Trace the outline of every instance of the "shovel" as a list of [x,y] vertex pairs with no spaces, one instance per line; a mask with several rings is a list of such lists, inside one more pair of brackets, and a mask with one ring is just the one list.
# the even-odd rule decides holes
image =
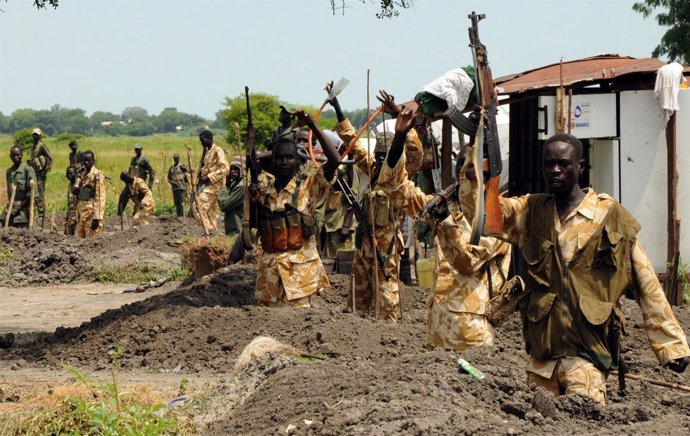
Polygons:
[[6,215],[5,220],[4,227],[6,230],[9,226],[10,219],[12,211],[15,198],[16,190],[16,184],[12,182],[11,189],[11,193],[8,205],[6,211]]

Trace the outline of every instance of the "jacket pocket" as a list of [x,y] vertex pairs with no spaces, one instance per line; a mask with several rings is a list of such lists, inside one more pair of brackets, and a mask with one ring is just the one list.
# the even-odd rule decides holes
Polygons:
[[553,242],[547,239],[531,238],[521,248],[522,254],[528,266],[527,271],[528,277],[538,284],[547,287],[550,285],[551,267],[552,260]]
[[541,321],[547,317],[553,306],[557,294],[553,293],[532,293],[530,296],[526,315],[528,320],[535,323]]
[[619,233],[612,230],[607,225],[602,232],[594,258],[593,265],[595,267],[602,267],[609,268],[614,270],[617,269],[617,262],[616,260],[623,244],[622,243],[623,236]]
[[603,302],[595,298],[590,297],[583,295],[579,295],[579,302],[580,310],[588,322],[595,326],[603,325],[607,320],[609,320],[614,309],[614,303],[607,302]]

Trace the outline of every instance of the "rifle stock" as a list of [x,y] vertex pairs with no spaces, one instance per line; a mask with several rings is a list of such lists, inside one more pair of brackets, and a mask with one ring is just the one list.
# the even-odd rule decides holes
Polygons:
[[486,156],[486,165],[485,170],[488,175],[485,181],[483,175],[484,171],[480,171],[478,181],[486,184],[484,202],[485,219],[481,228],[477,229],[479,233],[494,235],[503,233],[503,226],[502,211],[499,200],[499,179],[502,169],[502,165],[499,140],[496,121],[496,116],[498,105],[491,71],[488,60],[486,47],[479,40],[478,22],[485,18],[484,14],[477,14],[473,11],[468,17],[472,24],[469,30],[470,47],[472,48],[475,70],[478,96],[478,100],[482,106],[483,130],[483,141],[479,144],[483,149],[480,156]]

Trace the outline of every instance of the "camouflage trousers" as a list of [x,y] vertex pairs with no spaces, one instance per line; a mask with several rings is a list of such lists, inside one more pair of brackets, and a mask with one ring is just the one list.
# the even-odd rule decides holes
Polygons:
[[275,302],[267,301],[261,301],[257,300],[256,304],[257,306],[272,307],[283,307],[306,308],[311,308],[311,296],[289,300],[285,299],[285,294],[283,294],[283,299]]
[[606,374],[598,369],[590,361],[577,357],[565,357],[556,360],[556,365],[551,375],[539,370],[544,366],[551,367],[553,360],[540,361],[533,358],[529,361],[527,372],[527,385],[533,384],[543,387],[557,396],[578,393],[592,398],[605,406],[606,386]]
[[38,174],[36,178],[37,184],[36,186],[35,205],[38,213],[37,216],[39,219],[45,215],[45,188],[46,180],[45,176],[38,176]]
[[93,231],[91,223],[94,218],[95,219],[93,205],[88,202],[80,202],[77,206],[77,212],[78,220],[76,228],[76,235],[80,238],[84,238],[91,237],[102,232],[103,230],[103,221],[101,220],[97,229]]
[[[377,298],[379,310],[378,319],[384,319],[397,322],[399,305],[399,267],[400,251],[402,244],[398,234],[394,234],[387,237],[378,239],[379,246],[384,254],[388,252],[389,241],[394,244],[385,268],[390,280],[386,280],[379,266],[374,263],[375,252],[372,245],[370,237],[364,236],[361,248],[356,250],[353,266],[353,271],[355,283],[355,305],[358,310],[368,314],[375,310]],[[376,280],[375,273],[377,277],[379,291],[377,297],[375,293]]]
[[67,213],[65,217],[64,227],[65,235],[72,236],[76,235],[76,230],[78,222],[77,211],[77,205],[69,204],[68,207]]
[[138,205],[134,204],[133,222],[134,226],[149,225],[148,219],[154,212],[154,205],[147,202],[143,202]]
[[495,338],[495,332],[485,315],[463,312],[452,312],[447,305],[436,296],[432,294],[428,301],[427,324],[427,341],[430,346],[454,350],[460,352],[472,347],[481,346],[493,346]]
[[199,225],[203,226],[205,234],[211,234],[212,231],[218,231],[217,222],[218,214],[217,195],[208,191],[203,191],[196,199],[196,205],[194,209],[194,215],[196,220]]

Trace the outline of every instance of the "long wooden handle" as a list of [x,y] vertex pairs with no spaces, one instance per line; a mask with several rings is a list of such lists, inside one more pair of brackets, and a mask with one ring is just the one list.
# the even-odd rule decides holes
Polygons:
[[13,182],[11,186],[11,190],[12,189],[8,205],[6,210],[6,214],[4,226],[5,229],[9,227],[10,218],[15,198],[16,190],[16,184]]
[[[626,378],[636,380],[643,381],[654,385],[690,392],[690,387],[676,383],[669,382],[653,379],[638,375],[627,373],[625,375]],[[618,371],[612,371],[611,374],[616,376],[618,375]]]
[[503,220],[502,209],[499,200],[499,176],[487,178],[485,189],[485,211],[484,234],[489,235],[499,235],[503,234]]
[[347,149],[342,153],[341,158],[345,158],[352,150],[352,149],[363,133],[369,126],[373,120],[379,116],[383,112],[383,107],[379,107],[374,113],[367,121],[360,131],[356,135],[352,140],[349,145]]
[[29,229],[31,230],[33,227],[34,216],[35,194],[35,182],[34,180],[30,180],[30,197],[29,218]]

